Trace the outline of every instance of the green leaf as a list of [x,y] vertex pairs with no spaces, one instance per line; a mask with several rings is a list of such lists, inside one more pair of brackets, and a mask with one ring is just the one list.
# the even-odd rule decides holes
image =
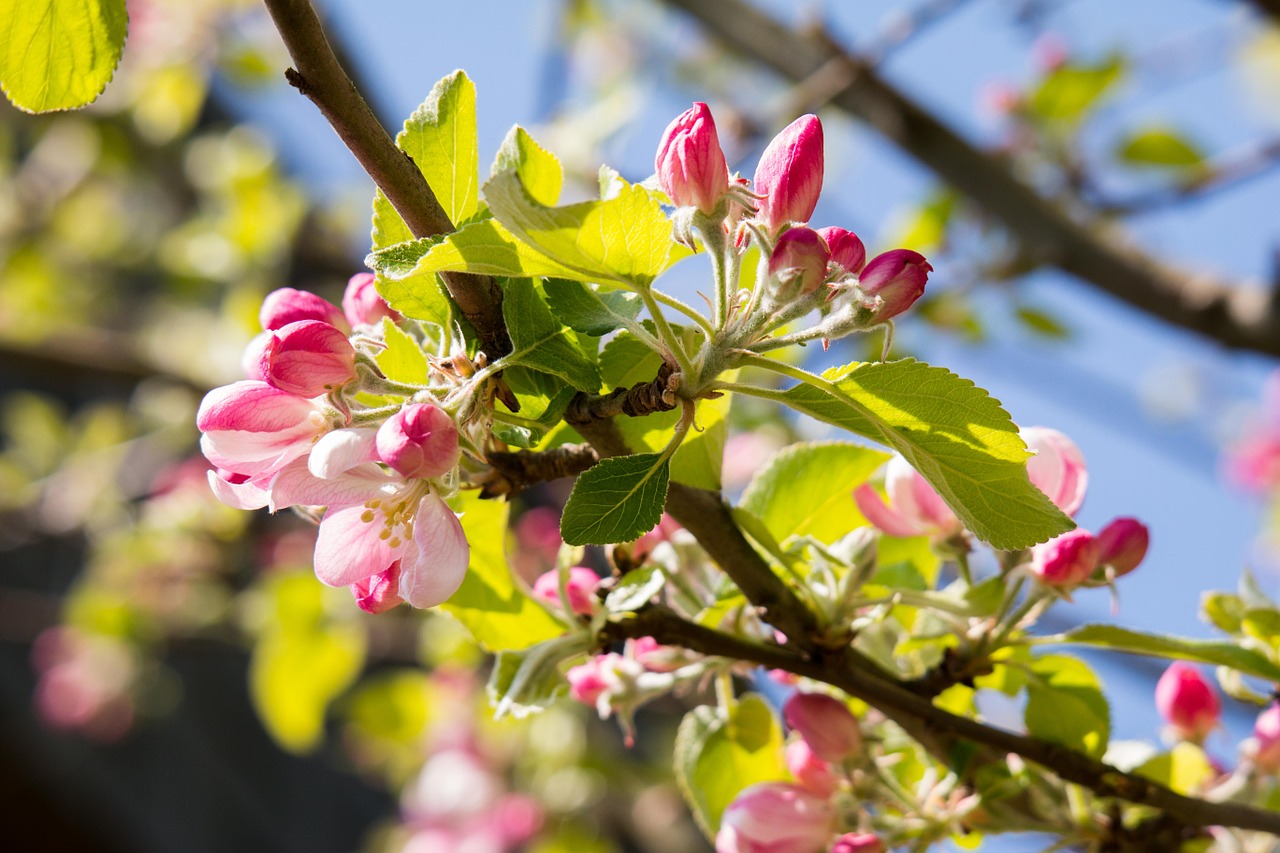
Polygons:
[[891,362],[856,364],[826,372],[824,378],[836,384],[839,395],[802,383],[785,392],[784,402],[796,410],[891,447],[901,453],[932,485],[972,533],[997,548],[1014,551],[1046,540],[1072,528],[1074,523],[1028,480],[1025,463],[1029,455],[1015,425],[1000,403],[974,384],[946,370],[909,359]]
[[664,587],[666,578],[662,570],[655,565],[632,570],[623,575],[606,597],[605,608],[609,613],[616,613],[636,611],[642,607]]
[[[519,241],[499,223],[488,218],[463,227],[439,241],[420,241],[391,256],[384,256],[382,252],[375,252],[366,259],[367,264],[393,278],[405,275],[452,271],[507,277],[537,277],[546,276],[577,279],[582,277],[578,272],[549,259],[537,250]],[[418,251],[409,267],[410,251]]]
[[793,445],[774,455],[766,467],[756,473],[742,497],[741,506],[761,519],[774,537],[783,542],[789,535],[811,535],[824,542],[832,542],[864,521],[852,497],[853,490],[889,458],[887,454],[853,444],[840,442],[814,442]]
[[[419,242],[381,189],[376,188],[372,208],[371,246],[374,252],[403,244]],[[440,240],[436,237],[423,238],[423,252]]]
[[34,113],[80,108],[95,101],[110,81],[120,60],[128,27],[128,18],[125,0],[0,0],[0,84],[13,104],[23,110]]
[[742,696],[727,717],[714,707],[701,706],[686,714],[679,727],[674,748],[674,767],[677,782],[697,822],[710,839],[715,837],[723,811],[742,790],[754,783],[785,780],[786,772],[782,762],[783,742],[781,729],[766,701],[755,693]]
[[1203,164],[1204,157],[1201,151],[1177,130],[1163,127],[1151,127],[1133,132],[1121,140],[1116,149],[1116,156],[1123,161],[1134,165],[1178,170],[1197,167]]
[[504,288],[503,313],[512,341],[513,351],[502,360],[507,364],[519,365],[558,377],[579,390],[591,393],[600,390],[601,378],[596,364],[583,353],[570,329],[555,319],[531,281],[522,279],[511,279]]
[[397,326],[388,318],[383,318],[383,335],[386,346],[376,357],[376,362],[385,377],[393,381],[421,385],[426,383],[428,366],[425,354],[415,339]]
[[446,330],[451,326],[452,306],[433,273],[396,280],[379,275],[375,279],[376,289],[392,308],[406,317],[435,324]]
[[604,459],[578,477],[564,509],[561,521],[561,533],[565,542],[572,545],[608,544],[632,541],[659,523],[665,502],[669,477],[669,466],[656,452]]
[[1201,606],[1202,617],[1224,632],[1229,633],[1236,633],[1240,631],[1246,608],[1240,597],[1229,593],[1221,592],[1207,592],[1202,595]]
[[1275,682],[1280,682],[1280,667],[1262,654],[1225,641],[1201,640],[1145,633],[1111,625],[1086,625],[1061,634],[1036,639],[1037,644],[1070,644],[1092,646],[1174,660],[1183,660],[1228,667],[1242,673]]
[[523,185],[517,170],[508,169],[494,175],[484,186],[485,197],[495,217],[510,233],[548,258],[575,273],[558,277],[597,281],[612,281],[631,286],[648,286],[655,278],[690,251],[672,240],[670,223],[657,201],[641,186],[626,186],[609,200],[589,201],[563,207],[548,207],[537,202]]
[[1070,329],[1051,314],[1043,310],[1031,306],[1023,305],[1017,308],[1015,312],[1017,319],[1033,333],[1041,337],[1057,340],[1063,340],[1069,338],[1071,334]]
[[544,283],[550,309],[564,323],[579,332],[599,337],[624,328],[627,323],[635,320],[643,307],[643,302],[638,295],[620,291],[597,290],[590,285],[570,280],[550,278]]
[[1136,774],[1162,784],[1183,795],[1196,796],[1202,789],[1204,784],[1217,775],[1210,761],[1201,748],[1191,743],[1184,742],[1176,745],[1170,752],[1157,755],[1134,770]]
[[1049,655],[1031,661],[1025,720],[1027,729],[1033,736],[1078,750],[1098,759],[1105,753],[1110,733],[1110,716],[1109,707],[1097,677],[1084,662],[1067,656]]
[[567,693],[568,685],[560,670],[561,663],[591,649],[595,642],[590,632],[578,632],[551,639],[519,651],[503,651],[498,653],[487,687],[488,696],[495,709],[493,718],[500,719],[509,714],[517,718],[543,710],[558,697]]
[[461,513],[461,522],[471,550],[468,570],[460,589],[441,607],[466,627],[481,646],[491,652],[522,649],[562,633],[563,626],[543,608],[526,595],[516,584],[506,557],[505,546],[509,505],[503,502],[482,500],[468,492],[454,502]]
[[463,71],[457,70],[438,81],[425,100],[411,115],[396,138],[397,146],[411,157],[422,173],[451,222],[459,223],[471,217],[478,209],[479,165],[475,86]]
[[1031,96],[1030,107],[1033,113],[1043,119],[1071,124],[1078,121],[1120,80],[1124,70],[1123,62],[1117,57],[1100,64],[1091,66],[1072,64],[1063,65],[1050,73]]
[[501,173],[514,171],[531,198],[538,204],[549,207],[553,206],[558,202],[563,182],[563,169],[557,157],[537,143],[525,129],[517,125],[512,128],[500,147],[491,171],[491,177]]

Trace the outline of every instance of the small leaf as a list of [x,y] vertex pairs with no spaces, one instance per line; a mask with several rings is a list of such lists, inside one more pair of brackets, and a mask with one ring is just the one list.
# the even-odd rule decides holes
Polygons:
[[1202,640],[1144,633],[1112,625],[1085,625],[1062,634],[1036,639],[1037,644],[1072,644],[1102,647],[1125,652],[1175,660],[1183,660],[1228,667],[1248,675],[1280,683],[1280,667],[1259,653],[1225,641]]
[[505,548],[509,505],[502,502],[481,500],[471,492],[455,500],[463,528],[470,545],[470,563],[461,588],[441,607],[468,628],[477,642],[487,651],[518,650],[561,634],[563,629],[560,623],[516,586],[507,558]]
[[567,693],[568,685],[559,668],[562,662],[591,649],[595,639],[586,631],[547,640],[519,651],[502,651],[498,653],[487,687],[487,692],[494,709],[494,719],[500,719],[508,714],[521,719],[531,713],[542,711],[560,696]]
[[564,509],[561,521],[561,533],[565,542],[572,545],[607,544],[631,541],[656,526],[660,519],[665,502],[669,476],[669,466],[656,452],[604,459],[578,477]]
[[715,708],[703,705],[686,714],[679,727],[674,748],[674,766],[677,783],[697,822],[709,838],[715,838],[723,811],[742,790],[756,782],[783,781],[787,775],[782,763],[783,739],[780,727],[764,698],[754,694],[746,694],[734,707],[727,718]]
[[503,314],[512,339],[513,351],[503,359],[504,363],[522,366],[558,377],[579,390],[591,393],[600,390],[601,378],[595,363],[583,353],[570,329],[555,319],[530,280],[512,279],[504,287]]
[[397,147],[410,156],[421,171],[451,222],[458,223],[470,218],[478,208],[479,165],[475,86],[463,71],[457,70],[438,81],[423,103],[413,112],[396,138]]
[[549,207],[553,206],[558,202],[563,182],[563,169],[557,157],[537,143],[525,129],[517,125],[513,127],[500,147],[491,171],[491,176],[514,171],[531,198],[538,204]]
[[1031,661],[1025,720],[1027,729],[1033,736],[1078,750],[1097,759],[1105,753],[1110,733],[1110,716],[1109,707],[1098,679],[1084,662],[1067,656],[1049,655]]
[[452,321],[452,304],[441,288],[434,274],[416,275],[401,279],[391,279],[378,274],[375,279],[376,289],[390,307],[406,317],[437,325],[443,329],[448,329]]
[[1018,320],[1032,332],[1037,335],[1048,339],[1063,340],[1071,336],[1070,329],[1064,325],[1050,313],[1031,306],[1023,305],[1016,308],[1015,315]]
[[1134,771],[1138,775],[1162,784],[1183,795],[1194,796],[1198,794],[1206,783],[1217,775],[1210,761],[1201,748],[1191,743],[1184,742],[1178,744],[1169,752],[1158,755],[1145,762]]
[[413,337],[394,324],[389,318],[383,318],[383,336],[386,346],[376,357],[376,363],[385,377],[395,382],[424,385],[427,377],[427,362],[426,357],[418,343]]
[[1031,484],[1026,471],[1027,450],[1007,412],[983,390],[944,369],[908,359],[884,363],[855,364],[825,372],[824,378],[837,385],[838,396],[804,383],[787,390],[783,401],[796,410],[898,450],[926,478],[973,534],[1000,549],[1013,550],[1039,543],[1074,527],[1041,491]]
[[1238,596],[1223,592],[1207,592],[1202,595],[1201,610],[1203,618],[1211,623],[1221,630],[1230,634],[1239,632],[1246,609],[1244,603]]
[[128,17],[125,0],[0,0],[0,84],[13,104],[23,110],[36,113],[79,108],[95,101],[111,80],[121,57],[128,27]]
[[650,601],[665,585],[666,578],[662,570],[655,565],[632,570],[623,575],[615,586],[609,593],[605,601],[605,609],[610,613],[630,612],[638,610]]
[[775,538],[782,542],[790,535],[804,536],[811,535],[824,542],[831,542],[865,522],[852,498],[853,490],[890,457],[885,453],[849,443],[836,442],[795,444],[774,455],[766,466],[756,473],[743,495],[741,506],[762,520]]
[[421,252],[413,259],[413,266],[407,266],[408,256],[405,251],[385,258],[381,252],[375,252],[365,262],[376,269],[382,269],[388,277],[401,277],[411,274],[443,272],[463,272],[508,277],[533,277],[548,276],[579,279],[583,277],[577,272],[554,261],[517,239],[499,223],[488,218],[463,227],[439,241],[421,243]]
[[484,186],[485,197],[496,219],[513,235],[551,260],[576,273],[559,277],[601,281],[612,281],[631,286],[647,286],[660,274],[691,251],[672,241],[670,223],[657,201],[641,186],[627,186],[609,200],[589,201],[563,207],[548,207],[537,202],[522,184],[518,170],[509,169],[493,176]]
[[1136,131],[1128,135],[1117,145],[1116,154],[1119,159],[1133,165],[1172,169],[1186,169],[1203,165],[1204,157],[1200,150],[1177,130],[1161,127],[1152,127]]
[[1125,70],[1120,58],[1113,58],[1103,63],[1091,66],[1074,64],[1066,64],[1056,69],[1048,75],[1031,97],[1030,106],[1033,113],[1044,119],[1070,124],[1078,121],[1118,82]]
[[627,322],[635,320],[643,307],[643,302],[638,295],[620,291],[595,290],[591,285],[569,280],[550,278],[545,284],[548,303],[553,313],[565,324],[582,333],[599,337],[624,328]]

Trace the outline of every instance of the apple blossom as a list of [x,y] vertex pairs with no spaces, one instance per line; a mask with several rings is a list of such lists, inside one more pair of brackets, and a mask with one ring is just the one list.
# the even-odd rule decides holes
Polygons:
[[339,308],[316,294],[287,287],[278,289],[267,295],[262,304],[259,315],[261,325],[264,330],[273,331],[292,323],[304,320],[313,320],[327,323],[345,332],[350,332],[345,316]]
[[256,375],[275,388],[304,397],[314,397],[349,383],[356,378],[355,365],[356,353],[344,332],[326,322],[315,320],[303,320],[288,324],[268,333],[262,340]]
[[1105,526],[1097,536],[1099,551],[1099,564],[1110,565],[1118,577],[1129,573],[1140,565],[1146,554],[1149,544],[1149,532],[1147,527],[1135,518],[1123,517],[1114,520]]
[[784,752],[784,761],[791,776],[797,784],[819,796],[828,797],[838,788],[838,779],[829,763],[816,755],[805,739],[796,739],[786,745]]
[[1027,446],[1035,455],[1028,460],[1027,467],[1031,482],[1049,497],[1056,506],[1068,515],[1074,515],[1083,503],[1088,481],[1087,469],[1081,452],[1072,440],[1059,431],[1045,427],[1034,426],[1022,428],[1020,434]]
[[851,275],[856,275],[862,271],[866,262],[866,252],[864,244],[856,234],[843,228],[832,226],[816,230],[829,247],[831,264],[839,270],[833,270],[833,275],[838,271]]
[[260,485],[292,461],[308,453],[314,441],[333,427],[338,413],[311,400],[275,388],[262,381],[244,380],[210,391],[202,401],[197,414],[197,426],[202,433],[201,446],[206,459],[230,474],[247,476]]
[[457,426],[447,412],[434,404],[416,403],[406,406],[386,420],[377,432],[376,445],[379,458],[390,467],[407,477],[439,478],[458,464],[459,450]]
[[907,310],[923,294],[932,266],[919,253],[906,249],[896,249],[878,255],[866,264],[859,277],[859,285],[868,297],[879,297],[884,303],[874,312],[877,323],[887,321]]
[[794,121],[771,141],[760,158],[753,182],[753,191],[763,197],[759,204],[758,220],[771,234],[788,222],[807,222],[812,216],[822,189],[824,162],[823,132],[821,123],[817,116],[809,114]]
[[342,301],[342,310],[345,317],[352,327],[376,325],[384,318],[399,322],[402,318],[400,314],[389,306],[377,291],[375,283],[375,277],[372,273],[362,272],[351,277],[345,290]]
[[783,706],[783,716],[788,726],[797,731],[818,757],[829,762],[840,763],[855,756],[862,750],[862,738],[860,728],[857,721],[844,703],[827,694],[817,693],[795,692]]
[[1155,704],[1160,715],[1168,722],[1172,731],[1178,738],[1198,743],[1219,723],[1221,711],[1220,701],[1214,689],[1193,665],[1179,661],[1173,663],[1164,673],[1157,683],[1155,691]]
[[924,535],[947,536],[959,530],[961,525],[954,513],[922,476],[900,455],[896,455],[887,462],[885,473],[885,487],[888,498],[887,504],[870,484],[862,484],[854,493],[855,502],[860,510],[874,526],[890,536],[907,537]]
[[1078,528],[1033,547],[1030,571],[1046,584],[1066,590],[1074,588],[1087,580],[1099,563],[1099,546],[1094,536],[1086,530]]
[[770,302],[775,305],[783,305],[799,297],[814,293],[822,286],[826,273],[829,255],[827,244],[817,232],[802,226],[790,228],[781,235],[770,256],[768,265]]
[[704,214],[711,215],[722,197],[729,190],[729,175],[726,161],[719,142],[714,120],[706,103],[698,102],[670,123],[664,132],[655,160],[655,168],[659,186],[676,207],[695,207]]
[[[569,569],[565,584],[565,592],[571,612],[578,615],[591,615],[596,608],[596,600],[593,593],[600,580],[599,576],[592,569],[582,566],[576,566]],[[554,569],[539,576],[532,585],[534,594],[558,610],[561,606],[559,571]]]
[[836,813],[825,797],[820,797],[796,785],[766,782],[753,784],[742,790],[724,810],[715,842],[716,853],[818,853],[826,848],[834,831]]

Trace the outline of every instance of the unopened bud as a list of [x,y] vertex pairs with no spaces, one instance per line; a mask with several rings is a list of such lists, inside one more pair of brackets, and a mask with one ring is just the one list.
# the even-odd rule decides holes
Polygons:
[[1256,719],[1253,735],[1254,741],[1253,761],[1256,767],[1264,773],[1275,774],[1280,768],[1280,705],[1274,703]]
[[1078,528],[1034,547],[1032,553],[1031,572],[1046,584],[1066,590],[1073,589],[1088,579],[1098,564],[1098,547],[1095,537],[1086,530]]
[[698,102],[671,122],[664,132],[655,160],[655,169],[660,187],[676,207],[695,207],[703,213],[710,215],[729,188],[729,175],[726,160],[719,142],[714,120],[706,103]]
[[399,594],[400,561],[396,560],[386,571],[349,585],[360,609],[375,615],[383,613],[399,605],[404,601]]
[[753,182],[753,191],[762,197],[757,218],[767,231],[774,232],[787,222],[807,222],[812,216],[822,189],[824,165],[824,147],[821,121],[811,114],[797,119],[771,141],[761,156]]
[[1020,434],[1030,451],[1035,454],[1027,463],[1028,474],[1032,483],[1049,497],[1056,506],[1068,515],[1074,515],[1083,503],[1088,481],[1087,469],[1082,453],[1071,439],[1059,431],[1045,427],[1029,427],[1020,429]]
[[355,351],[344,332],[329,323],[317,320],[303,320],[288,324],[272,332],[259,343],[257,375],[273,387],[304,397],[314,397],[355,380]]
[[1149,546],[1149,532],[1147,527],[1135,518],[1123,517],[1114,520],[1104,527],[1097,536],[1100,564],[1111,566],[1118,578],[1134,570],[1143,561]]
[[844,703],[827,694],[797,692],[783,706],[783,716],[788,726],[797,731],[818,757],[830,762],[839,763],[857,755],[862,749],[862,738],[858,722]]
[[832,273],[838,272],[855,275],[862,271],[866,262],[866,252],[864,244],[856,234],[843,228],[833,226],[818,229],[818,233],[829,246],[831,265],[840,268]]
[[353,326],[376,325],[385,317],[397,323],[402,319],[401,315],[390,307],[377,291],[374,274],[366,272],[351,276],[342,299],[342,308],[347,321]]
[[345,332],[350,331],[342,311],[336,306],[316,294],[291,288],[280,288],[267,295],[261,307],[259,317],[263,330],[277,330],[291,323],[306,320],[315,320],[328,323]]
[[442,409],[431,404],[411,404],[403,408],[384,422],[377,432],[376,446],[379,459],[406,477],[439,478],[454,468],[459,458],[458,431],[451,417]]
[[884,843],[878,836],[868,833],[847,833],[839,837],[832,847],[829,853],[885,853],[886,849]]
[[768,291],[771,304],[781,306],[817,291],[825,279],[829,254],[828,247],[816,231],[806,227],[792,227],[781,235],[770,257],[768,267]]
[[907,249],[897,249],[880,254],[867,263],[859,277],[859,283],[864,293],[870,297],[878,297],[884,302],[876,313],[876,321],[881,322],[889,320],[906,311],[924,292],[931,266],[921,254]]
[[815,853],[826,846],[833,831],[836,817],[834,809],[825,797],[819,797],[795,785],[765,782],[748,786],[725,808],[715,842],[716,853]]
[[1206,735],[1218,725],[1221,712],[1220,701],[1213,687],[1203,678],[1198,670],[1189,664],[1179,661],[1172,664],[1159,679],[1155,691],[1155,703],[1158,711],[1179,738],[1197,743],[1202,742]]

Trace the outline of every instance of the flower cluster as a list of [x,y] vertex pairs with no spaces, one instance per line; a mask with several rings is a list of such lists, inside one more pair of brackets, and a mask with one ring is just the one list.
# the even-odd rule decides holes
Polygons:
[[824,318],[812,330],[775,339],[780,344],[832,339],[886,324],[906,310],[922,295],[931,267],[920,253],[897,248],[867,260],[866,248],[856,234],[840,227],[812,228],[808,225],[823,189],[824,143],[821,121],[814,115],[802,116],[782,131],[766,146],[751,182],[729,172],[710,110],[705,103],[697,103],[667,126],[655,159],[656,183],[677,209],[673,219],[674,238],[693,247],[695,229],[718,265],[735,269],[742,251],[752,242],[762,253],[754,289],[729,296],[723,309],[724,339],[744,348],[765,341],[771,333],[816,309]]
[[371,273],[351,278],[340,308],[318,296],[288,287],[266,297],[259,316],[264,331],[248,345],[243,363],[247,379],[211,391],[202,402],[197,419],[204,454],[215,467],[208,476],[214,492],[225,503],[238,508],[325,507],[314,552],[316,577],[329,586],[349,586],[361,609],[377,614],[405,601],[416,607],[430,607],[448,598],[461,584],[470,555],[460,522],[446,501],[456,492],[461,451],[481,446],[488,426],[476,401],[475,367],[462,356],[427,360],[428,370],[420,385],[389,381],[375,359],[386,347],[387,327],[410,326],[378,296]]

